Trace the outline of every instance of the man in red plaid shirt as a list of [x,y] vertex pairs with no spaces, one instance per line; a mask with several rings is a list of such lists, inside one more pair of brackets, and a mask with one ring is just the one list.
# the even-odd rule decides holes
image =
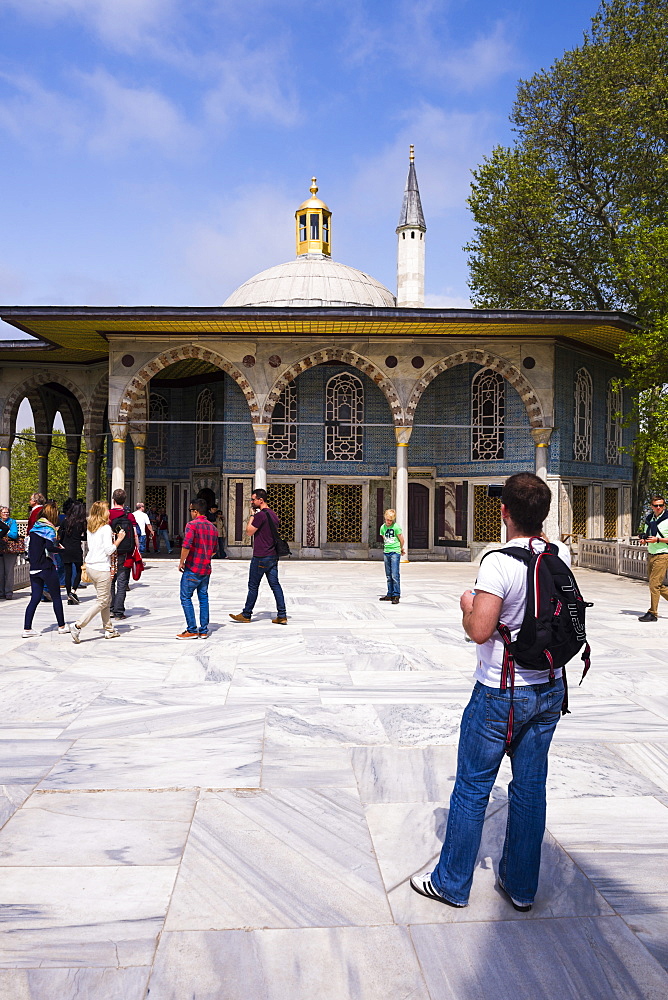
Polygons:
[[[211,557],[217,549],[217,529],[206,517],[207,505],[204,500],[196,499],[190,504],[190,512],[193,518],[186,527],[179,565],[179,569],[182,573],[180,588],[180,598],[186,619],[186,630],[177,636],[178,639],[191,639],[206,638],[208,634],[209,614],[208,586],[211,572]],[[192,597],[196,590],[198,596],[200,616],[200,626],[198,631],[194,610]]]

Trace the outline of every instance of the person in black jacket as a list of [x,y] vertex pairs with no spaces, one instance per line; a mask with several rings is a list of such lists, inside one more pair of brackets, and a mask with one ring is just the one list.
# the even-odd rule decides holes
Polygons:
[[86,536],[86,512],[85,505],[78,501],[73,501],[70,506],[63,522],[58,529],[58,538],[62,547],[61,557],[63,562],[65,583],[68,597],[68,605],[76,605],[80,603],[76,592],[81,580],[81,568],[83,561],[83,552],[82,543]]
[[58,573],[51,555],[61,550],[56,538],[56,527],[58,523],[58,510],[55,504],[49,502],[44,505],[39,517],[32,526],[29,534],[28,557],[30,568],[31,598],[26,610],[22,638],[30,638],[40,634],[32,629],[33,620],[36,609],[41,600],[45,587],[48,587],[53,599],[53,607],[61,634],[69,633],[69,627],[65,622],[58,578]]

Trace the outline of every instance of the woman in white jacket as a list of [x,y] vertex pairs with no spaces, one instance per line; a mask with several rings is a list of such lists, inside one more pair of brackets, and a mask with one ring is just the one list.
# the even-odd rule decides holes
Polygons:
[[79,644],[81,631],[98,612],[101,616],[105,639],[121,636],[110,620],[111,586],[111,556],[126,534],[121,528],[114,541],[109,521],[109,509],[106,501],[96,501],[91,507],[87,522],[87,543],[88,549],[85,562],[87,572],[95,587],[97,598],[78,622],[71,624],[70,631],[74,642]]

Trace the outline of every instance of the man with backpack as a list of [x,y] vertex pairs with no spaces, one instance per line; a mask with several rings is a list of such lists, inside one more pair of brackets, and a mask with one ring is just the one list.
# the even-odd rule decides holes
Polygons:
[[110,617],[121,620],[127,618],[125,611],[125,599],[132,570],[132,562],[131,558],[138,544],[138,527],[134,516],[125,505],[127,499],[126,492],[122,489],[116,489],[112,495],[112,505],[109,512],[109,521],[114,537],[122,528],[126,534],[119,544],[116,553],[116,571],[112,580]]
[[244,608],[240,614],[235,615],[230,613],[230,619],[240,623],[250,623],[253,609],[257,600],[260,583],[265,575],[276,600],[277,612],[271,623],[286,625],[288,620],[286,612],[284,595],[278,577],[279,556],[286,550],[285,554],[289,554],[289,548],[278,533],[280,522],[276,513],[269,507],[267,490],[255,489],[251,496],[251,512],[246,528],[246,534],[252,538],[253,550],[249,572],[248,592]]
[[584,604],[570,571],[570,555],[563,543],[547,543],[541,534],[552,496],[544,480],[530,473],[520,473],[507,479],[501,494],[501,514],[507,529],[507,544],[482,559],[474,591],[465,591],[460,602],[465,633],[477,644],[476,684],[461,723],[456,781],[452,793],[445,840],[436,869],[411,877],[411,887],[422,895],[454,907],[467,906],[489,796],[505,752],[509,754],[513,777],[508,790],[508,815],[505,841],[498,871],[498,888],[517,911],[530,911],[537,888],[546,809],[547,754],[561,712],[566,711],[564,664],[584,646],[588,658],[584,625]]

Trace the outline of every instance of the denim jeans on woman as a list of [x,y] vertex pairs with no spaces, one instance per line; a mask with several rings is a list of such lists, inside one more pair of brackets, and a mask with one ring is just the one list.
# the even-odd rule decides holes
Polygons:
[[[553,683],[515,688],[513,739],[511,747],[512,780],[508,789],[508,813],[505,840],[499,868],[499,880],[512,898],[522,904],[532,904],[537,889],[542,841],[545,827],[547,760],[549,748],[560,714],[564,691],[562,679]],[[438,864],[431,877],[432,883],[444,897],[456,904],[467,904],[490,793],[503,757],[511,693],[477,683],[461,721],[456,782],[451,797],[445,840]]]
[[[208,589],[210,574],[202,575],[197,574],[186,568],[182,574],[180,584],[180,598],[186,621],[186,630],[191,633],[198,632],[205,635],[208,631],[209,617],[209,608]],[[198,631],[192,598],[195,591],[198,597],[200,618],[200,626]]]
[[250,618],[257,599],[260,583],[265,575],[276,600],[277,614],[279,618],[286,617],[285,598],[278,577],[278,558],[274,556],[266,556],[264,557],[252,557],[249,572],[248,592],[245,605],[241,615]]
[[384,553],[384,562],[387,581],[387,596],[392,597],[400,597],[400,552],[391,552],[389,553]]

